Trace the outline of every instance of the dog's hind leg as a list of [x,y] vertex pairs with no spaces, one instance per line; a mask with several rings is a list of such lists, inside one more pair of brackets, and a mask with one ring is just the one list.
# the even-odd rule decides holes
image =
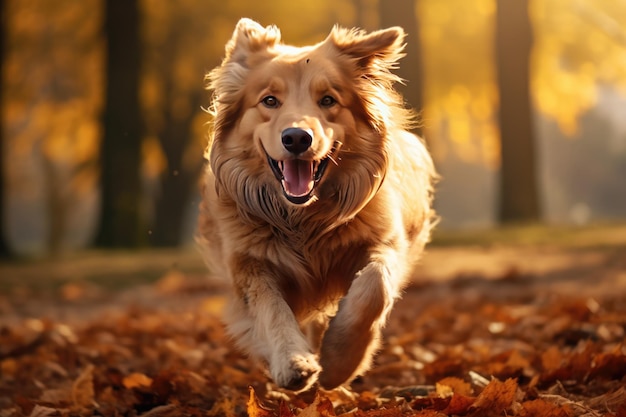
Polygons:
[[262,262],[247,258],[236,263],[239,268],[232,270],[233,276],[240,285],[236,285],[236,299],[226,318],[228,332],[233,336],[239,347],[254,356],[260,356],[268,362],[270,373],[275,383],[281,387],[296,391],[307,389],[316,381],[320,368],[316,357],[312,352],[309,344],[301,330],[294,315],[269,271],[265,269]]

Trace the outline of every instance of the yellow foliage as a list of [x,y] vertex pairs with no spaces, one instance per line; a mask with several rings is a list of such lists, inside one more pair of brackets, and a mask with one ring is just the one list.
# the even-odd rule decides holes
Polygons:
[[597,103],[598,85],[611,84],[623,89],[626,88],[626,32],[618,22],[626,22],[626,3],[609,0],[576,0],[531,0],[529,10],[534,25],[535,37],[532,65],[532,91],[535,104],[539,111],[555,119],[563,132],[569,135],[576,134],[578,127],[578,119]]
[[[424,117],[426,136],[434,142],[434,153],[439,159],[452,152],[465,161],[484,164],[496,168],[499,164],[499,131],[497,123],[498,95],[495,76],[494,51],[495,0],[450,1],[422,0],[418,2],[424,58],[425,84],[424,88],[425,100]],[[612,0],[530,0],[529,13],[534,29],[534,46],[531,59],[531,92],[536,110],[556,120],[564,134],[573,135],[577,133],[580,116],[597,104],[599,85],[611,85],[626,95],[626,30],[621,22],[626,22],[626,2],[616,2]]]
[[[3,103],[10,176],[16,166],[24,165],[38,149],[58,163],[79,164],[96,158],[101,134],[100,120],[104,94],[104,42],[102,34],[102,1],[12,0],[6,3],[8,46],[3,64]],[[225,42],[230,38],[236,21],[244,15],[281,28],[284,40],[297,45],[320,41],[334,23],[349,26],[359,25],[373,30],[378,24],[377,8],[379,0],[310,0],[298,2],[279,0],[271,2],[200,0],[167,1],[163,0],[141,0],[144,58],[140,97],[150,135],[144,147],[145,169],[148,175],[157,176],[166,166],[166,160],[156,138],[168,121],[192,118],[193,139],[184,154],[185,166],[194,166],[204,147],[207,117],[200,109],[209,105],[208,93],[203,96],[203,75],[221,59]],[[425,80],[423,117],[425,132],[437,157],[452,152],[463,160],[495,167],[499,164],[498,94],[494,66],[494,34],[497,0],[419,0],[416,12],[419,19]],[[530,0],[529,14],[534,27],[534,45],[531,62],[531,93],[535,107],[539,112],[556,120],[562,131],[570,135],[577,134],[580,117],[598,103],[598,85],[609,85],[626,94],[626,2],[609,0]],[[82,172],[81,187],[92,186],[95,174]],[[293,16],[307,16],[307,25]]]
[[462,160],[496,166],[499,162],[499,153],[494,151],[494,144],[500,140],[495,125],[497,98],[494,61],[493,38],[496,0],[452,1],[423,0],[418,3],[418,13],[420,18],[425,78],[424,92],[425,98],[424,119],[427,138],[434,139],[434,154],[440,158],[453,151]]
[[143,140],[142,145],[142,162],[143,160],[142,170],[143,174],[149,178],[157,178],[167,167],[167,160],[158,139],[152,135]]

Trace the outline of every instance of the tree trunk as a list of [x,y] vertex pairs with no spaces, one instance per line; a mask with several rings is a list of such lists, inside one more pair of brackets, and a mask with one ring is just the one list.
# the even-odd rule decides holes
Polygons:
[[[153,230],[150,240],[152,245],[160,247],[172,247],[181,244],[183,225],[194,187],[198,186],[197,180],[204,163],[202,153],[198,151],[196,163],[185,165],[184,156],[188,148],[193,142],[193,123],[196,110],[200,108],[205,93],[199,81],[197,88],[185,92],[176,86],[176,76],[175,64],[181,48],[185,43],[186,39],[182,30],[185,24],[184,20],[174,17],[166,41],[159,47],[163,60],[159,66],[163,83],[164,100],[163,117],[163,127],[156,133],[167,161],[167,168],[160,178],[160,189],[155,201],[155,216]],[[175,109],[171,104],[182,100],[186,101],[187,112]]]
[[143,216],[141,208],[141,145],[143,134],[139,98],[140,50],[140,18],[138,0],[114,0],[105,2],[105,32],[107,43],[107,55],[106,74],[107,78],[106,101],[103,119],[104,135],[101,147],[101,185],[102,189],[100,222],[96,244],[102,247],[137,247],[146,240],[147,230],[143,230]]
[[532,30],[528,12],[528,0],[497,0],[496,47],[498,82],[500,97],[499,119],[501,138],[501,158],[499,212],[500,223],[534,222],[540,220],[540,208],[536,175],[535,141],[533,128],[529,87],[530,73],[530,56],[532,45]]
[[[407,55],[401,60],[399,69],[395,71],[401,78],[405,80],[406,85],[399,85],[397,88],[403,95],[407,103],[418,112],[423,111],[423,78],[422,51],[419,30],[419,23],[416,11],[416,0],[379,0],[379,8],[381,27],[401,26],[407,34],[405,51]],[[421,134],[421,126],[416,127],[416,133]]]
[[[5,194],[6,190],[5,153],[4,129],[2,122],[2,110],[1,106],[3,101],[0,96],[0,258],[10,257],[11,251],[6,239],[5,220]],[[5,55],[5,44],[7,36],[6,32],[7,28],[6,21],[6,13],[4,0],[0,0],[0,74],[2,74],[2,67]],[[0,91],[5,91],[1,87]]]
[[[167,110],[165,127],[159,136],[160,142],[167,159],[168,168],[161,177],[160,182],[161,187],[160,194],[156,197],[155,218],[151,242],[154,246],[165,247],[172,247],[181,244],[183,222],[192,192],[192,187],[197,185],[197,179],[203,164],[202,155],[198,155],[198,166],[187,167],[183,165],[183,159],[186,148],[191,141],[193,113],[187,115],[183,118],[177,119]],[[190,101],[199,107],[200,90],[197,94],[191,94]]]

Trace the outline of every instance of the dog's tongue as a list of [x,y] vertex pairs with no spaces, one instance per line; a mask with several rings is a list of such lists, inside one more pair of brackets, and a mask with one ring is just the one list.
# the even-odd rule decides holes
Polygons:
[[295,197],[307,195],[312,189],[314,184],[313,175],[313,163],[310,161],[296,160],[285,160],[283,168],[283,187],[287,193]]

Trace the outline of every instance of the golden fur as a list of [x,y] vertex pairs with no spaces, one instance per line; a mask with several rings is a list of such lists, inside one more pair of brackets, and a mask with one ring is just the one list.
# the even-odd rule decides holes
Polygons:
[[[325,388],[333,388],[369,369],[385,320],[428,240],[434,216],[431,206],[434,171],[432,161],[421,141],[406,130],[413,117],[392,85],[399,80],[390,71],[402,55],[404,31],[397,27],[369,33],[335,27],[325,41],[313,46],[298,48],[282,44],[277,27],[263,27],[250,19],[241,19],[227,44],[225,60],[206,77],[214,94],[214,123],[208,153],[209,163],[204,180],[199,229],[203,251],[214,273],[228,277],[234,290],[224,318],[229,333],[242,350],[267,362],[272,379],[280,386],[295,390],[307,389],[317,381]],[[293,140],[303,147],[293,150]]]

